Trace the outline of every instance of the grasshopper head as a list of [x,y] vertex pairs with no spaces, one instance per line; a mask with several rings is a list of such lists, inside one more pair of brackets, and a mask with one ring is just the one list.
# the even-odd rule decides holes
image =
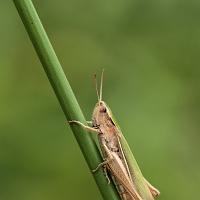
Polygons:
[[92,117],[93,122],[94,126],[98,126],[102,124],[107,117],[109,116],[108,112],[108,108],[105,102],[101,100],[102,101],[98,101],[95,106]]

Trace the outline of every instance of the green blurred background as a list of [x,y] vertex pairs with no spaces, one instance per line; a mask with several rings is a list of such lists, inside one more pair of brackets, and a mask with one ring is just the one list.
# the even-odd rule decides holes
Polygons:
[[[103,98],[109,104],[130,144],[146,178],[161,191],[160,199],[165,200],[169,199],[186,200],[199,198],[198,190],[200,185],[200,138],[199,134],[200,124],[200,97],[199,93],[200,85],[200,37],[200,2],[194,0],[186,1],[171,0],[166,1],[116,0],[73,0],[45,1],[33,0],[35,5],[78,100],[87,119],[90,119],[93,107],[97,99],[94,87],[93,78],[94,73],[100,74],[102,68],[105,68],[105,76]],[[77,144],[67,124],[63,113],[52,90],[12,1],[0,1],[0,34],[1,38],[0,55],[0,89],[1,93],[0,108],[0,200],[51,200],[82,199],[87,200],[102,199]]]

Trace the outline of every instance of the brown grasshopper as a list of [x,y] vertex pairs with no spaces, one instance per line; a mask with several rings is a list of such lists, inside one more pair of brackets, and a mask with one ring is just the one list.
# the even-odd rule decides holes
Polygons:
[[100,88],[100,92],[98,92],[97,81],[95,76],[97,96],[98,96],[98,101],[95,106],[92,116],[92,126],[85,125],[78,121],[70,121],[70,123],[75,123],[80,125],[86,129],[97,133],[101,150],[103,155],[104,162],[100,163],[94,171],[98,170],[98,168],[103,166],[105,170],[109,171],[120,195],[122,200],[152,200],[161,193],[149,183],[143,176],[131,151],[126,140],[123,135],[119,127],[115,121],[114,121],[112,113],[110,109],[102,99],[102,90],[103,76],[103,72],[102,72]]

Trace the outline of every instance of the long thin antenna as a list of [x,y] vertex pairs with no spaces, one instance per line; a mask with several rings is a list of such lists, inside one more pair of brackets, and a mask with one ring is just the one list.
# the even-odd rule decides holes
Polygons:
[[100,97],[99,95],[100,98],[100,102],[102,99],[102,94],[103,80],[104,70],[103,68],[101,76],[100,89]]
[[97,78],[96,74],[94,74],[94,78],[96,91],[97,95],[98,101],[100,101],[100,96],[99,95],[97,82]]

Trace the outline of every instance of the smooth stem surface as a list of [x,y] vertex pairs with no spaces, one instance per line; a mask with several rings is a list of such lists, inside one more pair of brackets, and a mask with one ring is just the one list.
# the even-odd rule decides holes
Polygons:
[[[32,4],[31,0],[13,0],[26,29],[33,44],[41,62],[50,82],[59,101],[67,120],[77,120],[83,123],[86,123],[86,121],[70,86],[51,44],[38,16],[33,4]],[[91,170],[97,167],[100,162],[102,162],[100,154],[96,145],[88,133],[79,126],[75,125],[72,125],[71,128],[90,169]],[[104,199],[107,200],[120,200],[113,185],[112,184],[108,185],[105,177],[102,170],[98,170],[97,172],[93,174],[96,182]]]

